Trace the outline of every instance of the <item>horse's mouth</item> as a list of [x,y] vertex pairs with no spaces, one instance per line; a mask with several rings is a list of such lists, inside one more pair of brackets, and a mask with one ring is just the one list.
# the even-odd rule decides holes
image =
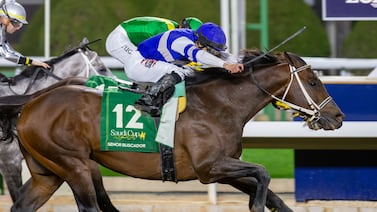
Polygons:
[[344,117],[345,116],[341,114],[337,116],[333,119],[326,118],[328,117],[321,116],[313,120],[307,122],[308,127],[313,130],[321,130],[319,129],[328,130],[334,130],[339,129],[342,125]]

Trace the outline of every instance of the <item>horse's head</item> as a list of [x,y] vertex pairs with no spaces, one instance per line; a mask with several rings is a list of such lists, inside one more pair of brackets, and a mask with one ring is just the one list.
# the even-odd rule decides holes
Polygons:
[[329,95],[326,89],[318,77],[313,71],[310,66],[306,64],[304,60],[295,54],[284,52],[276,55],[280,62],[288,64],[286,69],[289,69],[290,76],[285,88],[284,91],[278,94],[274,97],[273,102],[276,107],[289,110],[293,110],[295,115],[303,118],[311,129],[316,129],[333,130],[341,127],[344,115],[334,101]]
[[244,56],[244,62],[245,66],[249,71],[253,82],[261,91],[269,96],[274,106],[280,109],[290,110],[294,112],[294,115],[302,117],[307,123],[310,129],[316,129],[333,130],[342,126],[344,115],[329,95],[326,89],[318,77],[313,71],[309,65],[307,65],[303,59],[296,55],[291,53],[279,53],[275,55],[266,54],[256,51],[245,51]]

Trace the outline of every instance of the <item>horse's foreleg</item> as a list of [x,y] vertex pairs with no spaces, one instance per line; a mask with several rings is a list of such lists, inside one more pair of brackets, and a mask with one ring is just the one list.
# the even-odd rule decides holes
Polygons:
[[60,186],[63,182],[63,180],[43,167],[37,162],[25,153],[24,153],[29,169],[31,173],[31,178],[20,188],[19,193],[19,197],[14,204],[11,209],[11,211],[21,211],[19,212],[35,211],[43,205],[52,195]]
[[112,203],[103,185],[102,175],[101,174],[98,165],[95,161],[91,161],[91,169],[93,184],[95,187],[96,192],[97,196],[97,201],[101,210],[103,211],[110,212],[115,211],[113,212],[118,212],[118,211]]
[[[241,178],[237,179],[234,179],[230,180],[226,179],[220,180],[219,183],[228,184],[241,191],[249,195],[250,195],[250,202],[254,202],[256,187],[256,183],[254,179],[246,178]],[[266,202],[266,207],[270,209],[271,211],[286,212],[293,212],[274,192],[269,189],[268,190]]]
[[[209,176],[199,176],[199,177],[203,183],[203,178],[207,178],[208,182],[226,182],[224,181],[231,182],[236,181],[241,178],[249,178],[251,182],[253,177],[255,180],[255,197],[250,197],[249,205],[249,209],[254,212],[263,212],[266,201],[268,190],[268,186],[270,181],[270,177],[267,171],[263,166],[256,164],[247,163],[233,158],[228,157],[221,160],[218,160],[213,163],[209,172]],[[201,173],[198,170],[197,173]],[[250,190],[253,188],[249,188]]]

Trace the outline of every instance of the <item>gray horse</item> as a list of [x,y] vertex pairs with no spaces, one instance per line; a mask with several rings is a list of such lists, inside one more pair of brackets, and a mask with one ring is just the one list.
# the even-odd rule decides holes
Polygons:
[[[49,86],[63,79],[71,77],[88,77],[94,75],[103,75],[115,77],[109,69],[103,63],[97,53],[89,48],[88,45],[90,44],[86,38],[84,38],[80,45],[58,57],[54,58],[46,62],[52,67],[51,70],[47,70],[37,67],[29,67],[22,71],[22,73],[11,78],[1,80],[5,82],[0,82],[0,96],[17,95],[29,94]],[[17,200],[18,194],[18,188],[22,186],[22,178],[21,174],[22,170],[22,162],[23,158],[18,145],[17,138],[3,138],[0,142],[0,173],[3,177],[7,185],[10,194],[13,201]],[[2,132],[0,132],[0,137],[2,137]]]

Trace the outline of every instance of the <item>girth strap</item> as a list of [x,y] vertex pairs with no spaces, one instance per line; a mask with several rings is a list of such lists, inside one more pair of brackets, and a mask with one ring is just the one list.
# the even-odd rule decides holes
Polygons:
[[[178,183],[177,182],[176,171],[174,157],[174,153],[173,148],[170,147],[163,144],[159,144],[161,167],[162,180],[165,181],[170,181]],[[153,117],[156,128],[157,127],[160,120],[160,117]]]
[[163,144],[159,144],[160,152],[162,179],[164,181],[168,181],[177,182],[175,167],[174,158],[173,148],[170,147]]

